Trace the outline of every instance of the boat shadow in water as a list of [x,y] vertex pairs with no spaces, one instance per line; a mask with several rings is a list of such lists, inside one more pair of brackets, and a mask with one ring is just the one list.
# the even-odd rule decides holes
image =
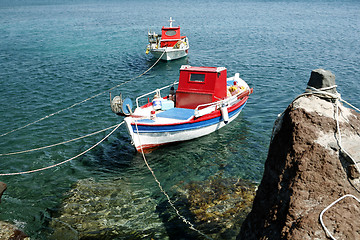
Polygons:
[[82,164],[89,168],[96,169],[103,172],[117,172],[129,167],[133,167],[134,163],[142,161],[138,155],[137,151],[128,143],[129,137],[123,134],[118,134],[110,140],[106,140],[100,145],[88,154],[82,160]]

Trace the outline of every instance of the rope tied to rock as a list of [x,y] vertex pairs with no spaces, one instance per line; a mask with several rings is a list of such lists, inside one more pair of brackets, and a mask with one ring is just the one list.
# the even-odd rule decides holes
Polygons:
[[[337,139],[339,147],[339,154],[342,154],[350,159],[354,164],[358,172],[360,173],[360,170],[358,165],[354,158],[346,151],[342,145],[342,140],[339,119],[339,103],[340,101],[345,103],[360,113],[360,109],[357,108],[351,104],[341,98],[341,95],[338,93],[331,93],[326,91],[326,90],[330,90],[335,88],[338,86],[336,85],[335,85],[318,89],[314,87],[307,85],[307,89],[311,91],[306,93],[300,95],[300,96],[309,95],[311,94],[316,95],[320,97],[325,97],[335,101],[335,116],[337,132]],[[320,214],[319,219],[321,224],[323,228],[326,233],[331,239],[335,240],[337,239],[333,236],[325,225],[323,221],[323,214],[330,208],[343,199],[347,197],[351,197],[353,198],[360,203],[360,200],[350,193],[339,198],[326,207]]]
[[[333,85],[328,87],[321,88],[317,88],[308,85],[306,89],[309,91],[304,93],[303,93],[297,96],[292,102],[292,103],[298,99],[299,98],[304,96],[313,95],[320,97],[324,97],[335,101],[335,117],[337,129],[338,143],[340,149],[340,153],[348,157],[354,164],[357,169],[357,170],[360,174],[360,169],[354,158],[346,151],[342,145],[341,134],[340,126],[339,121],[339,101],[344,102],[357,111],[360,112],[360,109],[354,106],[348,102],[342,99],[340,94],[336,92],[336,93],[327,92],[327,90],[331,90],[337,87],[337,85]],[[279,117],[285,113],[283,111],[279,116]],[[273,134],[274,136],[275,129],[273,129]]]
[[[294,102],[301,97],[306,96],[313,95],[333,101],[335,105],[335,118],[336,122],[337,134],[336,134],[339,147],[339,154],[342,154],[348,157],[354,164],[358,172],[360,173],[359,167],[354,158],[346,151],[342,145],[341,133],[339,121],[339,101],[345,103],[360,113],[360,109],[354,106],[348,102],[341,98],[341,96],[338,92],[334,93],[329,92],[328,90],[331,90],[337,87],[337,85],[333,85],[328,87],[318,88],[313,87],[308,85],[306,89],[307,92],[301,94],[296,97],[290,104],[290,105]],[[347,197],[351,197],[355,199],[360,203],[359,199],[354,196],[350,194],[348,194],[341,197],[332,203],[321,212],[319,218],[320,218],[320,222],[325,232],[334,240],[336,240],[331,234],[325,225],[322,219],[324,212],[326,211],[335,204],[341,200]],[[277,133],[279,129],[278,128],[278,124],[281,124],[282,118],[285,112],[284,110],[283,112],[279,114],[277,119],[275,123],[272,131],[271,142]]]

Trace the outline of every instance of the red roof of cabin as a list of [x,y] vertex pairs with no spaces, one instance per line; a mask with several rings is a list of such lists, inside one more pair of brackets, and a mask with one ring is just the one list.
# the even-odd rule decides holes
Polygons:
[[197,67],[185,65],[183,65],[180,70],[181,71],[192,71],[196,72],[194,71],[203,72],[219,72],[225,69],[224,67],[206,67],[200,66],[202,67]]

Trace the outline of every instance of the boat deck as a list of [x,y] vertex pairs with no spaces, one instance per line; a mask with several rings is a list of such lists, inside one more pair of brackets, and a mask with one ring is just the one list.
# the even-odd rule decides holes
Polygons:
[[152,124],[166,124],[177,123],[187,121],[191,119],[194,115],[194,109],[176,108],[172,108],[167,110],[156,113],[156,117],[153,121],[153,119],[141,119],[137,120],[137,123]]
[[159,113],[156,116],[159,118],[167,118],[179,120],[184,120],[182,121],[189,120],[193,115],[194,117],[194,109],[177,108],[173,108]]

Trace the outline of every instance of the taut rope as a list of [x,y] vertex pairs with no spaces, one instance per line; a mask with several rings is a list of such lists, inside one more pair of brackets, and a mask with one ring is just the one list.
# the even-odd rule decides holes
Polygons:
[[196,232],[206,238],[211,240],[213,239],[203,233],[199,230],[194,227],[194,225],[183,216],[181,215],[179,211],[171,200],[169,196],[163,188],[160,182],[157,178],[154,172],[150,166],[147,161],[143,150],[139,133],[136,119],[135,122],[135,124],[138,138],[139,140],[141,152],[142,156],[147,167],[151,173],[158,186],[160,190],[165,196],[166,197],[168,202],[178,216],[184,223],[188,225],[190,229]]
[[0,135],[0,137],[2,137],[9,134],[22,129],[39,122],[53,116],[58,114],[66,110],[70,109],[87,101],[94,98],[99,96],[112,90],[121,86],[138,78],[142,76],[152,69],[160,60],[162,56],[163,56],[165,52],[163,52],[163,53],[151,67],[141,74],[125,82],[115,86],[109,89],[92,96],[86,99],[76,103],[66,108],[60,110],[56,112],[50,114],[35,121],[20,127],[7,132]]
[[115,127],[117,126],[117,124],[110,127],[94,132],[80,137],[65,141],[59,143],[53,144],[50,145],[37,148],[26,150],[15,152],[8,153],[2,154],[0,154],[0,156],[6,156],[19,154],[31,152],[40,150],[56,146],[61,145],[78,140],[100,133]]
[[106,139],[120,127],[124,122],[124,121],[120,123],[113,129],[113,130],[102,139],[98,142],[86,150],[75,156],[59,163],[49,166],[33,170],[26,171],[20,172],[10,173],[6,173],[0,174],[0,176],[9,176],[25,174],[37,172],[46,170],[61,165],[77,158],[83,155],[91,150],[97,146]]

